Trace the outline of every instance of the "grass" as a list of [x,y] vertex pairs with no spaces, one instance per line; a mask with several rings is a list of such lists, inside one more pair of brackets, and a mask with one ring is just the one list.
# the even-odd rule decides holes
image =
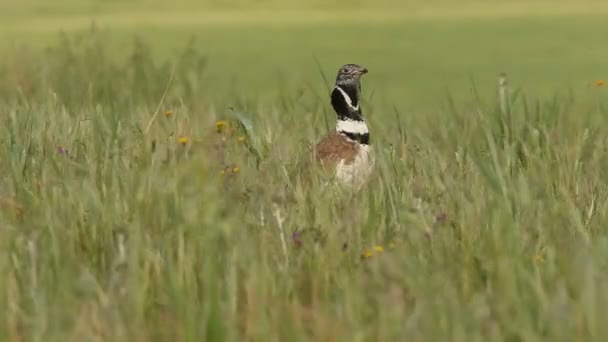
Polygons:
[[[278,96],[279,82],[283,91],[295,91],[299,88],[324,86],[315,61],[320,61],[323,72],[330,74],[346,60],[363,64],[376,73],[365,85],[378,102],[398,105],[400,110],[407,112],[436,109],[448,89],[460,103],[473,99],[471,83],[479,84],[478,91],[485,97],[493,95],[493,88],[484,85],[494,84],[497,73],[505,71],[511,74],[513,85],[524,89],[529,96],[542,97],[571,93],[582,100],[592,100],[595,94],[589,92],[589,83],[598,78],[605,78],[608,69],[603,61],[607,52],[602,38],[607,34],[602,16],[591,15],[546,17],[538,16],[508,18],[482,17],[475,19],[434,18],[424,19],[393,17],[381,22],[382,12],[376,19],[360,20],[355,16],[342,22],[328,19],[299,19],[287,28],[269,12],[254,16],[260,21],[235,25],[223,24],[220,16],[217,24],[211,24],[202,17],[199,25],[197,11],[190,15],[167,13],[162,21],[144,21],[145,17],[131,16],[127,12],[98,21],[98,30],[105,32],[109,58],[121,61],[131,52],[134,34],[146,41],[155,60],[171,60],[195,37],[194,45],[208,60],[209,66],[205,71],[205,83],[215,85],[205,90],[215,98],[229,98],[235,93],[268,103]],[[48,22],[29,22],[27,28],[19,29],[19,24],[6,31],[3,50],[9,56],[20,56],[17,51],[27,44],[29,50],[47,46],[56,40],[56,29],[62,27],[69,33],[87,31],[91,24],[87,16],[77,16],[76,21],[63,18]],[[292,13],[287,18],[298,18]]]
[[[20,40],[27,36],[31,45],[6,45],[0,67],[0,173],[0,341],[108,340],[112,341],[217,340],[444,340],[465,341],[604,340],[608,333],[601,321],[608,305],[606,266],[608,252],[606,87],[592,84],[608,71],[603,63],[605,27],[599,17],[589,14],[563,15],[465,18],[457,15],[427,18],[364,20],[346,16],[343,22],[315,21],[286,27],[280,22],[254,22],[232,27],[221,24],[182,23],[170,14],[162,27],[151,21],[141,27],[133,26],[109,7],[99,5],[108,16],[107,29],[84,30],[78,24],[59,37],[41,30],[52,15],[86,17],[84,9],[57,6],[54,14],[34,14],[37,3],[27,2],[13,12],[31,20],[0,35]],[[322,186],[319,172],[304,173],[306,147],[334,124],[326,93],[338,65],[355,58],[371,70],[364,80],[364,110],[370,121],[378,168],[368,187],[354,197],[338,188]],[[502,113],[496,95],[496,76],[506,69],[512,89],[509,111]]]

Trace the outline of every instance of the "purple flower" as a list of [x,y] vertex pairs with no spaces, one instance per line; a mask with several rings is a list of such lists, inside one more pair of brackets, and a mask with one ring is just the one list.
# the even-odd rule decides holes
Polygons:
[[67,155],[68,151],[68,150],[61,146],[60,145],[57,149],[57,152],[61,155]]
[[301,232],[299,231],[294,231],[292,234],[292,240],[295,245],[299,247],[302,243],[301,239]]

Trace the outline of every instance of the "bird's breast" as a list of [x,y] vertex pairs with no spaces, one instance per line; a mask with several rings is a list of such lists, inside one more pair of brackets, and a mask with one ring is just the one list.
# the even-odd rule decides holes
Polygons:
[[375,166],[375,160],[371,146],[367,145],[361,145],[355,157],[349,162],[343,159],[336,165],[336,177],[339,182],[350,187],[359,188],[368,181]]

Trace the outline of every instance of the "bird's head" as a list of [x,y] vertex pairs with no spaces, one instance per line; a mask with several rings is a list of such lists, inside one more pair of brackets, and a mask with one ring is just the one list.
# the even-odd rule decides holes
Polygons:
[[359,81],[362,75],[367,73],[368,71],[367,69],[359,65],[355,64],[345,64],[339,69],[336,80],[336,85],[353,84],[357,84]]

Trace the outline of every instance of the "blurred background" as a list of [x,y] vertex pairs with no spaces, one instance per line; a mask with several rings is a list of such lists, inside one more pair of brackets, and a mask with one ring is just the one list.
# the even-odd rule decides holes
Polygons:
[[[132,54],[137,44],[146,47],[140,53],[155,63],[172,65],[189,48],[204,60],[196,79],[206,87],[198,86],[199,95],[210,99],[234,96],[271,101],[281,95],[297,96],[305,89],[321,89],[331,82],[338,67],[345,63],[361,63],[371,70],[364,86],[377,101],[393,104],[406,111],[433,108],[449,94],[465,101],[477,94],[493,94],[498,73],[507,72],[513,85],[524,89],[528,96],[547,96],[563,94],[580,97],[597,96],[590,88],[599,79],[608,78],[607,47],[608,26],[605,22],[608,4],[598,0],[511,1],[479,0],[405,0],[313,1],[277,0],[205,1],[183,0],[61,0],[53,1],[23,0],[0,2],[0,49],[7,58],[2,59],[4,77],[29,78],[14,74],[41,56],[37,51],[61,44],[61,31],[71,37],[81,34],[81,41],[69,41],[73,46],[100,39],[104,46],[104,60],[123,61]],[[38,82],[29,79],[32,87]]]

